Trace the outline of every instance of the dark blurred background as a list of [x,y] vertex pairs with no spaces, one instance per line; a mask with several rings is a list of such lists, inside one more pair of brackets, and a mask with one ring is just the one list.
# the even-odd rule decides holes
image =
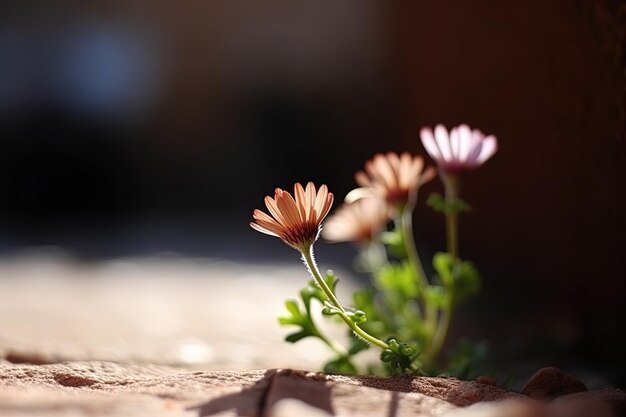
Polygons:
[[[276,239],[271,241],[248,229],[250,214],[276,186],[289,187],[296,181],[326,182],[340,199],[354,186],[353,173],[374,153],[387,150],[423,152],[417,133],[423,125],[467,123],[499,138],[500,152],[465,182],[462,195],[475,209],[462,218],[461,256],[476,261],[485,282],[481,296],[461,308],[452,335],[491,341],[494,362],[506,375],[550,364],[625,386],[626,251],[624,82],[626,2],[617,0],[508,2],[480,0],[453,3],[369,0],[301,2],[269,0],[239,2],[156,2],[150,1],[2,2],[0,25],[0,252],[8,258],[34,247],[56,246],[85,261],[168,252],[242,260],[298,259]],[[422,204],[415,214],[416,233],[425,258],[444,247],[443,220]],[[320,262],[350,265],[351,247],[319,244]],[[427,185],[422,195],[442,189],[437,181]]]

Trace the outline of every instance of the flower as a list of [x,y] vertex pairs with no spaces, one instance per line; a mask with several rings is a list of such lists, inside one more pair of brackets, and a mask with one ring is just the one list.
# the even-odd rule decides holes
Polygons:
[[305,189],[297,182],[294,187],[294,197],[287,191],[277,188],[273,198],[266,196],[264,201],[271,216],[260,210],[256,209],[253,213],[254,222],[250,222],[250,226],[259,232],[278,237],[290,246],[301,251],[308,250],[317,239],[321,229],[321,222],[327,215],[333,203],[333,194],[329,192],[326,185],[322,185],[317,192],[313,183],[309,182]]
[[435,127],[434,132],[429,128],[422,128],[420,132],[421,139],[424,146],[429,155],[436,161],[438,165],[445,173],[455,175],[479,167],[497,151],[497,140],[495,136],[491,135],[486,137],[481,131],[476,129],[472,130],[467,125],[463,124],[452,129],[449,134],[445,127],[440,124]]
[[370,195],[375,195],[384,200],[391,206],[403,205],[409,202],[414,203],[419,187],[434,178],[436,174],[432,167],[424,168],[424,159],[420,156],[413,156],[406,152],[400,155],[390,152],[386,154],[377,154],[370,160],[366,162],[364,171],[360,171],[355,174],[355,181],[363,188],[358,188],[350,192],[346,198],[348,202]]
[[327,219],[322,235],[327,240],[333,242],[346,242],[350,241],[360,243],[366,243],[372,240],[374,236],[384,229],[389,220],[389,210],[385,202],[375,198],[363,198],[348,204],[344,204],[332,215]]

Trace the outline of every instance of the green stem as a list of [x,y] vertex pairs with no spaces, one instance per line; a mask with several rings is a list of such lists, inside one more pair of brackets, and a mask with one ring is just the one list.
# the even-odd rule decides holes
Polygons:
[[345,310],[328,285],[320,273],[315,262],[314,257],[313,250],[313,246],[311,245],[308,250],[303,250],[301,253],[304,261],[311,274],[317,283],[326,295],[330,301],[336,308],[345,313]]
[[423,356],[423,361],[426,363],[431,363],[439,354],[442,348],[451,323],[452,313],[452,305],[453,301],[451,298],[450,303],[451,305],[443,309],[440,317],[436,331],[431,344]]
[[303,259],[313,277],[333,305],[341,312],[339,315],[343,320],[353,331],[353,332],[364,340],[381,348],[382,349],[388,349],[390,345],[370,335],[352,321],[339,301],[321,275],[314,260],[312,245],[308,250],[303,250],[302,253]]
[[320,331],[314,320],[310,310],[310,305],[306,305],[306,309],[309,320],[314,330],[316,338],[318,338],[340,357],[345,359],[348,362],[356,369],[355,365],[351,362],[351,356],[347,350],[340,344],[329,338],[324,334]]
[[367,333],[351,320],[348,316],[344,314],[340,314],[345,323],[350,327],[355,334],[367,342],[368,342],[381,348],[382,349],[389,349],[389,345],[381,340]]
[[347,358],[349,357],[348,352],[343,346],[329,339],[318,330],[318,332],[317,337],[321,340],[332,350],[337,354],[342,357]]
[[[325,335],[320,332],[314,324],[316,336],[334,352],[341,358],[348,362],[354,369],[357,369],[351,358],[351,356],[347,350],[343,346],[336,342],[330,339]],[[312,322],[312,318],[309,313],[309,318]]]
[[310,304],[308,304],[305,306],[308,318],[315,333],[315,336],[319,338],[323,342],[332,350],[339,355],[343,357],[348,357],[348,351],[341,345],[330,339],[320,331],[311,314]]
[[430,327],[434,327],[432,321],[435,317],[435,307],[427,303],[425,295],[426,289],[430,286],[415,244],[412,221],[412,207],[408,205],[402,210],[400,221],[400,227],[409,262],[418,276],[417,281],[420,289],[419,294],[420,301],[424,310],[424,315],[427,322],[430,323]]
[[[458,178],[451,176],[447,176],[444,182],[445,188],[445,197],[447,210],[445,211],[447,243],[447,250],[453,258],[455,263],[458,261],[459,254],[458,233],[458,212],[455,206],[457,202],[459,185]],[[433,361],[439,354],[445,341],[452,319],[454,304],[454,284],[447,287],[449,299],[448,305],[441,310],[441,315],[432,342],[424,356],[424,361],[427,362]]]
[[407,255],[410,262],[419,276],[418,281],[419,284],[422,289],[428,287],[429,283],[426,277],[426,274],[416,248],[413,231],[412,218],[412,209],[408,208],[405,208],[402,213],[401,218],[401,229],[404,243],[406,247]]
[[449,176],[445,182],[445,199],[447,208],[445,216],[446,220],[447,246],[447,250],[456,261],[459,255],[458,230],[458,210],[451,208],[455,206],[458,195],[458,179],[455,177]]

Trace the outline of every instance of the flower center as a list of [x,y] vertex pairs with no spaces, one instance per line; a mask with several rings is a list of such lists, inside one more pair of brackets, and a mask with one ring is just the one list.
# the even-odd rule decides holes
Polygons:
[[304,222],[289,229],[282,237],[285,242],[296,249],[302,248],[300,247],[311,245],[317,239],[319,232],[319,225],[315,222]]

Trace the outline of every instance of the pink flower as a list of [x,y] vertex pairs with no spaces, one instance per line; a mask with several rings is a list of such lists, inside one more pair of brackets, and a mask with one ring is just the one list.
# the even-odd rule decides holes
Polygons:
[[459,126],[452,129],[449,134],[445,127],[440,124],[435,127],[434,132],[429,128],[422,128],[420,134],[423,145],[430,156],[436,161],[438,165],[445,173],[455,175],[460,174],[466,171],[475,169],[481,165],[497,151],[497,140],[495,136],[491,135],[486,137],[481,131],[476,129],[472,130],[465,124]]

